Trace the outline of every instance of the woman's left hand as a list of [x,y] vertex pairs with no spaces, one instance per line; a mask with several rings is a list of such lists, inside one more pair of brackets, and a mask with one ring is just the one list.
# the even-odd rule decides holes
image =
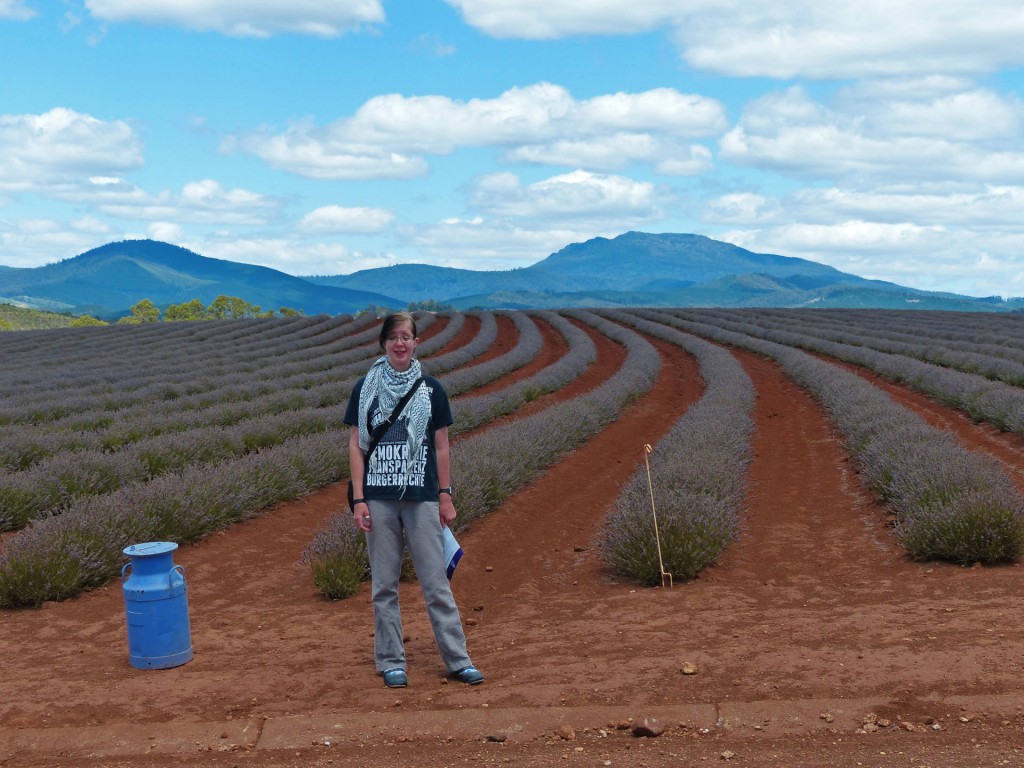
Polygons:
[[448,526],[456,519],[456,512],[451,495],[447,493],[440,494],[439,503],[440,521],[443,526]]

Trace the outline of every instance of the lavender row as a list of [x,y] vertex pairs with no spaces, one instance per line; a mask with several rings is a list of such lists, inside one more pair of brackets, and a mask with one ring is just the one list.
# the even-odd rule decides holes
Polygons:
[[119,411],[131,405],[174,400],[177,406],[184,406],[183,398],[200,397],[210,392],[235,387],[256,386],[285,376],[320,370],[337,362],[337,356],[366,356],[351,348],[369,344],[375,337],[375,330],[369,330],[339,339],[331,339],[319,350],[321,354],[289,367],[289,358],[276,344],[250,350],[244,364],[224,365],[218,352],[193,346],[174,356],[167,355],[161,366],[143,375],[135,375],[130,354],[125,361],[107,357],[102,361],[116,385],[105,383],[90,389],[62,390],[40,390],[32,395],[4,399],[5,406],[0,409],[0,424],[53,421],[92,411]]
[[[869,369],[895,382],[900,383],[927,395],[948,406],[962,410],[976,421],[985,421],[1004,431],[1024,434],[1024,390],[1002,382],[924,362],[901,355],[888,354],[858,346],[827,341],[805,334],[756,328],[741,321],[741,316],[733,315],[732,321],[716,320],[716,324],[786,345],[810,350]],[[677,316],[695,318],[699,316],[687,311],[676,311]]]
[[52,392],[72,387],[79,391],[89,391],[95,388],[110,390],[138,380],[141,385],[159,378],[180,379],[195,371],[192,359],[197,354],[207,366],[214,360],[223,360],[225,366],[246,364],[253,348],[265,349],[276,340],[279,354],[290,354],[295,350],[311,344],[321,345],[325,330],[338,339],[346,336],[367,322],[342,316],[335,318],[317,316],[309,318],[267,319],[231,321],[205,321],[193,325],[241,326],[230,333],[202,334],[200,328],[189,328],[190,333],[178,332],[176,326],[194,324],[159,324],[121,327],[116,344],[105,343],[104,333],[114,328],[94,328],[72,329],[93,332],[77,340],[73,350],[68,350],[58,334],[37,338],[31,353],[17,354],[18,368],[7,379],[7,395],[13,396],[25,393],[33,396],[43,381]]
[[[538,329],[529,316],[521,312],[506,312],[501,314],[510,318],[516,327],[518,334],[516,344],[504,354],[487,362],[467,366],[446,375],[442,380],[448,394],[452,397],[496,379],[527,364],[541,352],[543,340]],[[427,369],[432,368],[428,362]]]
[[56,454],[25,471],[0,476],[0,531],[21,529],[31,521],[47,515],[61,514],[84,497],[108,494],[130,485],[147,483],[163,475],[196,466],[212,466],[279,445],[294,437],[321,433],[329,429],[341,429],[342,406],[337,405],[276,414],[230,427],[206,427],[139,440],[126,449],[113,453],[98,451],[68,452]]
[[[159,539],[187,541],[255,514],[274,503],[299,496],[337,480],[347,473],[347,428],[328,422],[326,431],[294,437],[281,444],[223,462],[193,464],[145,482],[131,483],[106,494],[77,498],[61,514],[42,517],[10,539],[0,555],[0,606],[38,605],[45,600],[62,599],[110,580],[123,563],[122,548],[133,541]],[[434,359],[441,368],[468,360],[463,347]],[[451,335],[439,334],[420,346],[433,353],[451,341]],[[487,312],[480,319],[484,339],[496,325]],[[265,437],[271,440],[280,429],[269,424]],[[196,443],[216,442],[208,434]],[[461,324],[456,322],[451,334],[457,333]],[[339,408],[332,415],[335,420],[341,415]],[[479,343],[480,333],[469,346]]]
[[661,359],[652,345],[635,332],[594,314],[579,309],[562,313],[585,323],[627,349],[627,359],[611,378],[590,392],[565,402],[559,403],[531,416],[482,432],[462,442],[453,457],[453,475],[458,478],[461,527],[488,512],[517,490],[583,443],[618,417],[624,407],[639,398],[650,389],[661,368]]
[[672,317],[665,321],[693,333],[752,350],[776,360],[793,380],[807,389],[820,402],[838,428],[871,487],[896,513],[896,535],[914,560],[943,559],[963,564],[1017,561],[1024,550],[1024,501],[1000,464],[990,456],[965,450],[949,432],[933,428],[916,414],[898,405],[885,393],[853,373],[817,359],[793,347],[702,322]]
[[977,339],[943,339],[926,336],[910,311],[899,317],[897,328],[876,326],[861,322],[851,315],[845,322],[818,315],[791,311],[768,311],[740,312],[747,321],[767,329],[789,331],[837,343],[863,347],[885,353],[905,356],[943,367],[979,375],[992,380],[998,380],[1017,386],[1024,386],[1024,352],[1001,345],[987,344]]
[[[649,390],[660,369],[661,360],[653,346],[635,332],[586,311],[571,311],[571,316],[586,323],[627,348],[627,357],[623,366],[606,382],[585,395],[560,403],[531,416],[481,432],[452,446],[452,473],[459,488],[457,530],[491,511],[517,490],[538,476],[615,419],[625,406]],[[335,599],[351,596],[366,573],[365,544],[362,534],[354,527],[349,514],[334,515],[314,537],[304,553],[303,560],[310,566],[314,583],[327,596]]]
[[124,561],[123,548],[136,542],[158,540],[185,542],[253,516],[276,503],[292,499],[339,480],[347,470],[347,432],[331,431],[294,439],[278,447],[211,468],[207,466],[193,467],[143,484],[127,486],[114,493],[84,499],[63,515],[42,518],[7,541],[0,555],[0,608],[39,606],[47,600],[62,600],[115,579]]
[[[455,398],[451,404],[455,420],[453,434],[466,432],[508,414],[546,394],[557,391],[581,375],[596,360],[596,348],[590,336],[584,331],[564,318],[550,311],[539,311],[532,314],[545,320],[563,335],[567,343],[568,351],[553,363],[529,377],[490,394]],[[487,382],[479,381],[475,386],[481,386]]]
[[[905,310],[829,310],[815,310],[812,314],[825,320],[853,326],[881,335],[895,328],[919,338],[955,345],[965,344],[970,346],[984,344],[993,350],[993,354],[1019,359],[1024,352],[1024,316],[1017,313],[990,313]],[[797,314],[791,310],[770,310],[769,312],[790,316]]]
[[104,495],[79,499],[59,515],[42,518],[10,539],[0,556],[0,606],[37,605],[46,600],[63,598],[108,581],[123,564],[122,547],[140,540],[189,541],[217,528],[259,513],[260,509],[335,481],[347,473],[347,430],[329,428],[325,433],[292,438],[282,445],[218,464],[193,465],[145,483],[133,484]]
[[[355,380],[366,368],[361,362],[358,369],[344,387],[333,381],[314,390],[299,390],[276,393],[262,402],[264,409],[257,418],[241,419],[253,415],[246,404],[228,415],[221,409],[214,426],[176,422],[173,430],[155,417],[128,422],[116,438],[109,432],[102,436],[102,446],[76,446],[77,452],[64,451],[43,459],[36,445],[37,463],[28,470],[0,476],[0,531],[21,528],[30,520],[45,514],[59,513],[83,496],[105,494],[131,483],[146,482],[157,476],[193,464],[223,461],[280,443],[294,436],[320,432],[332,425],[339,426],[342,409]],[[464,348],[435,359],[443,365],[446,360],[465,360]],[[482,336],[487,347],[493,341],[489,323],[484,322]],[[445,345],[447,338],[432,340],[434,348]],[[21,447],[26,450],[34,446],[28,443]]]
[[[623,486],[597,538],[597,549],[602,560],[613,573],[654,586],[661,582],[663,569],[677,579],[692,578],[721,555],[737,534],[746,494],[748,468],[752,453],[754,386],[739,362],[725,349],[657,322],[657,315],[638,310],[628,313],[604,311],[600,314],[630,324],[644,333],[682,347],[697,359],[706,390],[654,447],[649,458],[649,478],[646,466],[639,468]],[[657,514],[657,534],[653,521]]]
[[[117,430],[126,423],[130,432],[137,432],[140,420],[178,418],[178,422],[187,425],[203,420],[186,414],[190,411],[203,411],[226,405],[244,404],[239,409],[257,415],[261,410],[258,401],[271,397],[270,410],[278,410],[274,403],[284,392],[296,392],[303,401],[293,407],[309,407],[319,396],[308,392],[317,388],[331,386],[363,369],[368,359],[376,354],[377,328],[370,328],[345,339],[332,341],[320,350],[319,356],[295,365],[282,361],[275,348],[252,352],[246,371],[234,371],[226,376],[193,378],[180,386],[160,382],[149,388],[136,389],[130,397],[119,392],[74,400],[46,401],[42,404],[0,414],[0,423],[5,419],[18,425],[28,423],[33,425],[27,432]],[[424,343],[428,350],[445,344],[444,336]],[[224,414],[214,411],[208,421],[223,424]],[[116,448],[118,443],[105,437],[99,437],[105,448]],[[17,439],[17,433],[4,429],[5,440]],[[202,355],[192,355],[193,359],[199,359],[202,370]]]

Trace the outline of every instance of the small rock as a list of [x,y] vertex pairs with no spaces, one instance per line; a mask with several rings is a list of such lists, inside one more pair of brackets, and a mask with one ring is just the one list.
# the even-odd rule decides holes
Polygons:
[[563,724],[556,729],[555,733],[560,739],[568,741],[575,740],[576,736],[575,730],[569,724]]
[[632,724],[632,719],[630,719],[621,721],[614,726],[618,730],[627,730],[631,728]]
[[578,545],[574,545],[574,552],[580,553],[581,552],[585,552],[586,548],[582,546]]
[[688,661],[683,663],[680,670],[683,675],[693,675],[697,674],[697,669],[696,665]]
[[730,750],[727,750],[721,753],[720,757],[725,760],[729,760],[735,757],[735,753]]
[[657,737],[663,734],[665,730],[665,726],[654,717],[646,716],[634,723],[632,730],[633,735],[637,737]]
[[818,716],[827,723],[834,723],[834,717],[831,713],[825,712]]
[[476,626],[478,623],[477,619],[470,617],[465,619],[465,624],[468,626]]
[[485,569],[485,571],[489,573],[494,571],[492,566],[486,566]]
[[507,735],[504,733],[495,733],[487,736],[486,739],[489,742],[500,743],[504,743],[507,739]]

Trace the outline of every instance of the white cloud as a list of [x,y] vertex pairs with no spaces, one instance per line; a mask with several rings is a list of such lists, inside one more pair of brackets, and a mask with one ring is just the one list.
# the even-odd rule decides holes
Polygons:
[[668,176],[692,176],[711,172],[714,168],[711,151],[703,145],[691,145],[687,148],[680,147],[673,151],[668,147],[666,152],[654,161],[653,168],[656,173]]
[[429,169],[424,159],[367,144],[359,144],[333,138],[329,131],[303,124],[293,126],[282,134],[257,133],[242,137],[231,137],[223,143],[222,150],[226,152],[243,151],[257,155],[272,167],[312,179],[335,179],[358,180],[383,179],[407,179],[425,175]]
[[[1013,183],[1024,180],[1024,152],[1020,148],[1024,136],[1021,106],[1016,100],[1001,98],[993,93],[976,89],[940,94],[929,92],[922,98],[878,99],[868,104],[863,94],[870,84],[862,84],[855,90],[838,92],[832,109],[812,100],[804,89],[796,86],[749,103],[737,125],[720,139],[720,157],[734,162],[804,178],[845,179],[858,184],[950,180]],[[904,120],[923,122],[941,119],[946,130],[939,134],[930,125],[916,132]]]
[[1024,268],[1019,257],[1024,250],[1024,232],[1012,231],[922,226],[911,224],[882,224],[848,219],[829,225],[789,225],[750,230],[735,230],[721,234],[722,238],[754,251],[798,256],[829,264],[841,270],[867,278],[884,280],[920,289],[950,291],[977,296],[995,295],[1010,296],[1024,295]]
[[928,189],[928,187],[869,191],[846,190],[838,188],[803,190],[789,198],[781,205],[789,215],[806,221],[853,217],[888,223],[914,221],[943,226],[968,226],[978,228],[997,226],[1015,227],[1019,225],[1024,205],[1024,186],[1005,186],[985,185],[981,186]]
[[[351,115],[320,129],[308,122],[297,123],[278,135],[266,132],[233,137],[224,143],[224,150],[253,152],[275,167],[313,178],[336,179],[405,178],[426,174],[425,154],[446,155],[462,147],[490,147],[504,149],[510,159],[578,165],[600,170],[622,167],[621,150],[632,160],[663,161],[656,148],[670,155],[680,154],[688,159],[687,173],[697,172],[693,160],[701,151],[690,148],[677,150],[678,139],[717,135],[726,125],[724,106],[718,101],[663,88],[635,94],[617,93],[577,102],[566,88],[545,82],[529,86],[512,88],[495,98],[460,101],[438,95],[407,97],[396,94],[373,97]],[[670,173],[681,171],[669,164]]]
[[0,263],[12,267],[36,267],[75,256],[119,237],[120,233],[95,220],[88,217],[71,222],[47,218],[28,218],[7,222],[0,220]]
[[285,33],[331,37],[371,24],[383,22],[385,17],[380,0],[227,0],[145,0],[86,0],[85,5],[94,17],[104,22],[134,22],[146,24],[175,26],[198,31],[212,31],[239,37],[265,37]]
[[492,174],[479,179],[471,195],[471,205],[494,215],[549,220],[562,220],[586,218],[599,218],[608,223],[637,223],[659,218],[664,214],[660,208],[664,195],[650,182],[639,182],[622,176],[598,174],[579,170],[555,176],[523,186],[516,174],[506,173]]
[[867,129],[882,135],[944,138],[955,142],[974,141],[997,142],[1002,140],[1019,141],[1024,127],[1024,105],[1018,97],[977,87],[970,81],[941,77],[905,80],[867,81],[839,92],[839,100],[845,113],[863,115]]
[[541,260],[568,243],[585,240],[594,236],[620,234],[616,231],[563,228],[544,228],[476,217],[472,219],[449,219],[432,226],[406,229],[404,233],[407,242],[431,258],[431,263],[460,268],[484,270],[508,269],[528,266]]
[[36,15],[34,11],[28,7],[20,0],[0,0],[0,19],[7,19],[19,21],[28,20]]
[[692,66],[736,76],[822,78],[920,74],[936,72],[980,73],[1024,63],[1024,18],[1018,0],[989,0],[982,7],[972,0],[946,0],[938,5],[930,0],[906,0],[895,4],[878,0],[851,3],[844,0],[794,0],[782,4],[774,0],[647,0],[603,0],[585,3],[555,3],[544,0],[446,0],[460,10],[466,22],[497,38],[553,39],[584,34],[630,34],[663,28],[671,32],[684,59]]
[[411,45],[412,50],[435,57],[447,57],[456,54],[456,47],[451,44],[443,42],[436,34],[427,33],[423,33],[414,40]]
[[647,134],[635,133],[619,134],[583,140],[557,140],[548,144],[520,146],[505,154],[505,160],[510,162],[581,167],[596,170],[619,170],[635,163],[649,163],[657,173],[664,175],[689,176],[710,172],[714,168],[710,150],[701,145],[682,145]]
[[64,108],[56,108],[39,115],[0,115],[0,189],[19,190],[37,190],[60,184],[83,184],[91,177],[102,179],[111,178],[123,172],[141,167],[142,161],[142,143],[132,127],[124,121],[105,121]]
[[212,236],[201,241],[180,244],[203,255],[235,262],[264,266],[294,275],[325,275],[348,274],[356,270],[395,263],[389,256],[376,256],[353,252],[341,245],[333,243],[314,243],[283,237],[250,237],[224,234],[220,236]]
[[982,8],[970,0],[947,0],[939,6],[929,0],[905,0],[897,5],[877,0],[849,4],[840,0],[790,2],[781,4],[760,0],[754,3],[725,5],[724,12],[701,13],[688,18],[676,34],[685,59],[692,65],[738,76],[809,77],[853,77],[951,72],[978,73],[1024,62],[1024,52],[1018,42],[1024,30],[1024,19],[1015,0],[992,0]]
[[601,0],[582,3],[552,2],[548,0],[445,0],[460,11],[467,23],[495,37],[502,38],[520,37],[530,39],[549,39],[581,34],[627,34],[647,31],[671,22],[679,16],[677,0],[646,0],[640,3],[620,0]]
[[316,209],[305,215],[298,223],[299,231],[311,234],[379,233],[385,231],[393,222],[395,217],[393,212],[382,209],[363,207],[345,207],[334,205],[328,205]]
[[98,210],[109,215],[138,220],[189,222],[222,225],[263,225],[280,211],[280,200],[242,189],[225,189],[218,181],[207,179],[186,184],[179,193],[164,191],[157,194],[149,194],[127,183],[111,183],[100,185],[95,198],[91,200]]
[[152,222],[147,229],[147,237],[150,239],[176,244],[182,242],[185,236],[183,228],[176,223],[170,222]]
[[784,209],[777,201],[760,194],[744,192],[726,194],[706,202],[705,207],[705,220],[714,223],[749,224],[774,221],[781,215]]

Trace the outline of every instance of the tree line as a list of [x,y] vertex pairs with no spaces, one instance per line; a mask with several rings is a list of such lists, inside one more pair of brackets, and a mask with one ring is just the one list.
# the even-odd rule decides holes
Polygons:
[[[265,311],[258,305],[254,305],[238,297],[219,295],[208,305],[204,305],[198,298],[179,304],[169,305],[163,312],[148,298],[141,300],[130,308],[130,314],[117,320],[117,324],[138,324],[160,322],[176,322],[218,319],[237,319],[303,316],[303,311],[287,307]],[[86,315],[75,319],[72,324],[77,326],[90,325],[106,325],[105,321]]]

